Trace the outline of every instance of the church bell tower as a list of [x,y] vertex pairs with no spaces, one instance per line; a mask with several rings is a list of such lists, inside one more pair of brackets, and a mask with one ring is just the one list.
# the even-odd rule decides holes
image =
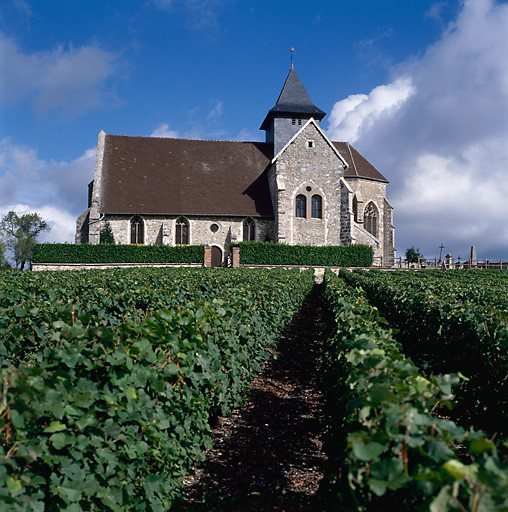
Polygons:
[[274,107],[269,111],[260,128],[266,132],[266,142],[274,144],[274,156],[277,155],[290,139],[298,132],[308,119],[313,118],[319,123],[323,117],[327,114],[315,106],[304,87],[291,63],[290,70],[278,99]]

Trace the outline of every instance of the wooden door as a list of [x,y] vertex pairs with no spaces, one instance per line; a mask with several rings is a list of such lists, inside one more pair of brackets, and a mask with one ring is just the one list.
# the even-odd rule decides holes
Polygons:
[[211,266],[214,267],[220,267],[222,264],[222,251],[220,248],[216,246],[212,246],[211,255]]

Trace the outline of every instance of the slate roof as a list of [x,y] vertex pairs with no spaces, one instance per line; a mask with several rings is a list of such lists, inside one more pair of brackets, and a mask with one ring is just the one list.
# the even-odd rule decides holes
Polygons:
[[[109,135],[105,135],[105,143],[102,176],[101,213],[114,214],[238,216],[274,217],[266,170],[270,164],[273,147],[271,143],[198,140]],[[346,179],[358,177],[382,181],[387,181],[375,168],[352,147],[344,142],[332,142],[350,166],[345,174]]]
[[315,106],[298,76],[292,64],[291,68],[275,106],[269,111],[260,128],[262,130],[269,130],[271,121],[276,113],[295,114],[307,114],[318,120],[320,120],[327,114]]
[[273,216],[273,212],[267,178],[264,172],[269,164],[273,148],[271,144],[255,142],[234,142],[106,135],[102,177],[101,212],[111,214],[157,214],[190,215]]

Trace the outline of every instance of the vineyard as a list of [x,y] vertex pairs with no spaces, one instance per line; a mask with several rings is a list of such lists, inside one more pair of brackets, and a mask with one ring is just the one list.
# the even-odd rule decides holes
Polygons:
[[[508,510],[508,466],[502,460],[508,446],[502,435],[506,430],[507,329],[506,286],[508,282],[504,274],[422,273],[353,272],[340,272],[343,279],[327,274],[325,297],[336,325],[335,335],[331,337],[325,360],[327,373],[330,435],[336,454],[337,466],[346,466],[348,487],[355,507],[361,510],[369,504],[391,510]],[[489,427],[489,434],[476,429],[477,425]]]
[[[0,283],[0,372],[2,381],[0,407],[0,509],[8,511],[170,511],[186,474],[211,446],[210,423],[215,415],[228,415],[243,403],[251,383],[269,361],[285,328],[315,285],[313,270],[213,269],[153,269],[36,273],[2,272]],[[324,411],[324,447],[329,463],[323,478],[318,511],[335,502],[342,510],[396,510],[469,511],[508,510],[507,423],[508,276],[500,271],[384,272],[370,271],[327,273],[318,294],[326,318],[323,327],[326,332],[319,371],[322,376]]]

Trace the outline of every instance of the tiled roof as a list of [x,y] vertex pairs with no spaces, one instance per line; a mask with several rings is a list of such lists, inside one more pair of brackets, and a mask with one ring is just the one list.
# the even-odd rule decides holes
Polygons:
[[347,162],[349,166],[344,175],[345,178],[364,178],[378,181],[389,182],[386,178],[369,162],[354,148],[347,142],[334,142],[332,143]]
[[[199,215],[273,217],[273,210],[266,172],[273,150],[273,144],[257,142],[238,142],[106,135],[102,175],[101,212],[110,214]],[[350,166],[345,173],[346,178],[363,178],[386,182],[385,178],[349,144],[344,142],[332,142]]]
[[264,172],[270,162],[271,145],[257,142],[234,142],[106,135],[102,177],[101,212],[112,214],[145,214],[263,216],[274,216],[267,178]]

